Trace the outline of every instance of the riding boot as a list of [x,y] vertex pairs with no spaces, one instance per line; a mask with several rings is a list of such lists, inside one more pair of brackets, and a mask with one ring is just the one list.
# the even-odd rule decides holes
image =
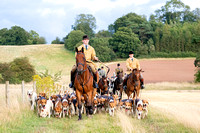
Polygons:
[[128,75],[127,75],[124,80],[123,83],[123,89],[126,90],[127,89],[127,85]]
[[141,85],[141,89],[144,89],[145,88],[144,83],[144,79],[142,78],[140,79]]
[[98,77],[99,76],[97,70],[94,74],[93,72],[93,78],[94,78],[93,82],[93,86],[94,88],[98,88],[98,83],[97,85]]
[[72,70],[71,72],[71,83],[69,85],[70,88],[74,88],[74,83],[75,77],[75,71],[73,72]]

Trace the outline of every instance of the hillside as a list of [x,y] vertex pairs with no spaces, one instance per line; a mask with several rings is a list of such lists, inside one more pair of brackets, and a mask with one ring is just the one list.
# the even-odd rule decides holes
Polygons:
[[64,45],[59,45],[53,44],[55,45],[36,45],[16,46],[0,46],[0,62],[9,62],[18,57],[28,57],[32,65],[33,64],[34,65],[37,71],[37,72],[41,72],[47,69],[51,72],[49,73],[55,73],[61,70],[62,71],[63,81],[67,81],[65,80],[68,79],[69,71],[72,67],[75,62],[74,53],[69,51],[64,48]]

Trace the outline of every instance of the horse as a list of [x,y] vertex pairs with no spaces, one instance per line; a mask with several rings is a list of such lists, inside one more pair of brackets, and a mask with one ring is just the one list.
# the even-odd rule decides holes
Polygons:
[[[107,76],[105,77],[104,75],[99,81],[98,84],[99,87],[97,91],[98,91],[99,94],[101,91],[101,95],[103,95],[107,93],[108,95],[109,93],[108,89],[109,85],[109,81],[107,80]],[[108,74],[110,70],[110,68],[106,66],[108,69],[107,73],[105,74],[107,75],[108,75]]]
[[98,84],[99,88],[98,89],[98,93],[102,92],[101,93],[101,95],[107,94],[110,92],[108,91],[109,81],[106,79],[108,78],[104,76],[99,80]]
[[77,48],[76,49],[76,60],[77,70],[74,82],[74,86],[76,91],[77,100],[78,104],[79,114],[78,120],[81,120],[82,118],[81,110],[82,106],[81,96],[84,96],[84,98],[86,105],[86,114],[88,115],[92,115],[93,113],[93,90],[94,92],[93,85],[93,76],[89,69],[89,67],[87,65],[84,53],[84,49],[82,48],[79,52]]
[[119,97],[119,101],[120,101],[122,97],[123,85],[123,72],[119,72],[118,74],[117,72],[117,77],[115,81],[114,82],[113,94],[115,94],[116,90],[121,92],[120,93],[119,95],[118,93]]
[[137,69],[133,69],[131,74],[129,76],[127,80],[127,90],[126,88],[125,92],[127,95],[129,100],[130,95],[133,93],[133,98],[134,100],[136,95],[136,100],[139,96],[141,86],[140,79],[140,73],[142,70]]

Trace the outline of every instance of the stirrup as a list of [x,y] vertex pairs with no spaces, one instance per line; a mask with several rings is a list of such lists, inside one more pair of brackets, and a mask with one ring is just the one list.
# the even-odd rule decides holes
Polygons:
[[74,88],[74,86],[72,82],[69,84],[70,89],[71,88]]
[[93,82],[93,86],[94,88],[98,88],[98,84],[95,82]]
[[124,84],[123,89],[126,90],[127,88],[126,84],[125,86]]

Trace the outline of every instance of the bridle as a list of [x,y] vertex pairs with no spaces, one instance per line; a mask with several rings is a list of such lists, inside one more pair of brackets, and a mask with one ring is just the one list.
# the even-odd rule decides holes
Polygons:
[[[84,69],[85,66],[86,65],[80,62],[77,63],[77,69],[79,65],[82,65]],[[78,71],[78,75],[79,75],[86,71],[87,69],[87,68],[84,70]],[[85,63],[86,61],[84,53],[76,53],[79,54],[83,54],[84,55],[83,59]]]

